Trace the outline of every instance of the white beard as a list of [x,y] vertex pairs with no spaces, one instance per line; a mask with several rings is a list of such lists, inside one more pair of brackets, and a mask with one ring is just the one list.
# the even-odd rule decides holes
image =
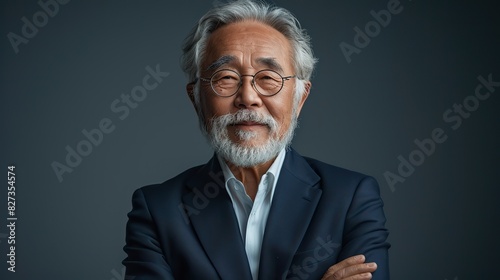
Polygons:
[[[281,150],[290,145],[297,123],[297,119],[294,112],[289,128],[281,138],[279,134],[280,125],[269,115],[263,115],[251,110],[243,109],[233,114],[228,114],[217,117],[210,120],[209,132],[205,134],[209,143],[218,155],[235,165],[239,167],[248,167],[260,165],[271,160],[277,156]],[[269,130],[269,138],[266,143],[259,145],[244,145],[234,142],[229,138],[228,131],[228,126],[244,121],[251,122],[256,122],[267,126]],[[257,132],[241,130],[237,130],[236,135],[242,141],[248,141],[258,136]]]

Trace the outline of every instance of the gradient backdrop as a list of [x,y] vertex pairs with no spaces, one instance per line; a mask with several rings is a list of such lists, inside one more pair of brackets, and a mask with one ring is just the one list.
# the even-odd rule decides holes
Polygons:
[[[186,78],[179,68],[180,47],[184,37],[206,10],[216,3],[211,1],[93,1],[73,0],[42,8],[43,3],[58,3],[50,0],[32,1],[0,1],[1,59],[1,140],[0,239],[0,279],[122,279],[126,214],[131,210],[131,193],[140,186],[163,181],[192,166],[206,162],[213,155],[198,130],[195,113],[185,93]],[[493,1],[432,1],[428,0],[328,1],[279,0],[274,2],[292,11],[311,35],[315,54],[320,59],[313,77],[313,91],[303,109],[293,146],[302,154],[374,176],[379,182],[388,220],[392,280],[495,279],[498,271],[500,193],[498,184],[500,128],[498,113],[500,102],[500,23],[497,3]],[[8,237],[7,218],[7,165],[16,165],[16,273],[7,272]],[[144,94],[137,91],[148,71],[147,67],[169,73],[158,79],[158,86]],[[382,24],[374,22],[376,15],[388,8],[394,12]],[[120,96],[129,94],[135,92],[140,100],[127,105]],[[68,166],[59,179],[52,166],[58,164]],[[81,159],[68,155],[68,149],[83,152]],[[83,130],[97,137],[91,147]],[[101,125],[105,131],[100,140],[96,131]],[[388,171],[392,174],[392,182],[385,179]],[[352,53],[344,55],[341,45]],[[420,149],[415,141],[426,144]]]

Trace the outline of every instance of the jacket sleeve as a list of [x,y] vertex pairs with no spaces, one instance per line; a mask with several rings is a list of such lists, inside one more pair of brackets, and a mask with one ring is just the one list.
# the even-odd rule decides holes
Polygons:
[[124,247],[127,256],[122,263],[126,266],[126,274],[125,279],[144,280],[165,280],[174,279],[170,267],[166,261],[159,242],[156,226],[151,216],[142,190],[139,189],[134,192],[132,199],[132,209],[128,216],[128,220],[126,228],[126,244]]
[[390,280],[388,253],[390,245],[387,241],[388,231],[385,227],[386,220],[383,209],[383,202],[380,196],[379,187],[375,179],[371,177],[365,177],[359,182],[348,210],[345,224],[343,240],[344,245],[339,257],[340,260],[359,254],[364,254],[366,258],[366,262],[377,262],[377,269],[373,274],[373,280]]

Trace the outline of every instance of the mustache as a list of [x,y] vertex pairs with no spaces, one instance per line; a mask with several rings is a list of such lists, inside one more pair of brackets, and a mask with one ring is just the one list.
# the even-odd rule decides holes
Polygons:
[[279,125],[273,117],[267,114],[260,113],[252,110],[242,109],[232,114],[231,113],[217,117],[212,119],[212,123],[217,123],[219,127],[226,127],[231,125],[235,125],[244,122],[252,122],[267,126],[271,131],[275,131],[278,129]]

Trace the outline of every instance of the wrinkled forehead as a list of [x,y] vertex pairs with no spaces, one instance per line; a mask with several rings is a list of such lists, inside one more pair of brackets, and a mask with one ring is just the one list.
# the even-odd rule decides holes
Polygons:
[[239,68],[271,69],[281,73],[286,72],[290,72],[293,68],[293,54],[290,41],[281,33],[269,25],[255,21],[244,21],[225,25],[214,31],[208,38],[200,69],[203,72],[216,70],[223,66]]

